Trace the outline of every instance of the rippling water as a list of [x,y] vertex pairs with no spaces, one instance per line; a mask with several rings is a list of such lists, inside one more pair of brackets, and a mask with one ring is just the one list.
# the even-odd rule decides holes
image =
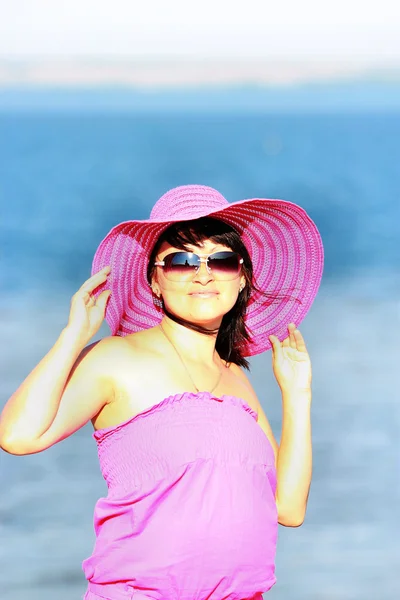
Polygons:
[[[313,417],[314,470],[306,520],[300,529],[280,527],[277,561],[277,584],[265,597],[289,600],[393,600],[399,589],[398,507],[400,499],[399,454],[398,333],[400,321],[400,216],[398,158],[400,131],[400,115],[185,115],[10,115],[0,115],[0,198],[5,209],[0,226],[4,246],[1,305],[3,348],[1,387],[3,404],[56,340],[68,317],[70,297],[90,273],[91,259],[99,242],[115,223],[131,218],[146,218],[154,201],[169,188],[186,183],[202,183],[216,187],[231,201],[257,196],[281,198],[300,203],[315,220],[323,236],[326,254],[325,276],[317,300],[301,327],[312,356],[314,380]],[[0,596],[2,600],[78,600],[86,589],[80,562],[91,553],[94,541],[92,515],[95,501],[107,491],[99,470],[91,426],[87,426],[63,442],[37,455],[18,457],[0,453]],[[269,353],[252,358],[251,378],[278,439],[280,434],[280,397],[270,369]],[[110,334],[105,324],[96,338]]]

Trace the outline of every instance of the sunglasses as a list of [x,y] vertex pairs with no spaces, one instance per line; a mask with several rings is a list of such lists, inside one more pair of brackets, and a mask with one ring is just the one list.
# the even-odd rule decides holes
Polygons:
[[212,274],[216,280],[222,280],[227,281],[235,279],[240,273],[243,260],[236,252],[226,251],[215,252],[205,257],[201,257],[195,253],[182,251],[171,253],[165,256],[163,260],[154,263],[155,266],[163,267],[163,273],[168,280],[175,281],[190,280],[200,269],[201,263],[205,263],[208,273]]

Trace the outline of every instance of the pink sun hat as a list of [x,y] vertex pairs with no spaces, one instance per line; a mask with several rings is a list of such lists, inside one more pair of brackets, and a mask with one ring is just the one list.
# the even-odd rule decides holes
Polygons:
[[321,237],[315,224],[301,207],[286,200],[254,198],[230,203],[214,188],[202,185],[187,185],[174,188],[165,193],[155,204],[148,219],[125,221],[113,227],[96,250],[92,265],[92,275],[108,265],[112,268],[108,279],[94,291],[95,299],[106,288],[112,292],[107,304],[105,318],[113,335],[124,336],[158,325],[164,316],[162,307],[154,301],[154,296],[147,279],[147,267],[151,252],[158,238],[168,226],[174,223],[209,216],[225,221],[237,230],[249,253],[253,265],[255,285],[263,292],[268,292],[267,296],[252,291],[244,318],[252,340],[241,349],[243,356],[255,355],[272,348],[268,336],[274,334],[281,341],[288,336],[287,325],[293,321],[298,327],[310,309],[319,288],[322,276],[324,255]]

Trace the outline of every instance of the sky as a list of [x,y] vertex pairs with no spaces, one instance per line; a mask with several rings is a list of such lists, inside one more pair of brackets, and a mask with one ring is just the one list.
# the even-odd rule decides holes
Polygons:
[[396,0],[337,0],[330,2],[311,0],[199,0],[195,2],[191,0],[115,0],[111,1],[85,0],[0,0],[0,59],[80,58],[109,59],[178,57],[183,59],[200,58],[259,58],[273,60],[347,60],[389,65],[400,63],[400,3]]

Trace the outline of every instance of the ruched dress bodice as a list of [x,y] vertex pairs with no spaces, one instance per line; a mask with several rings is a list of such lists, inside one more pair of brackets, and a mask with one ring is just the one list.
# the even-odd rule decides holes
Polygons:
[[278,524],[275,498],[276,476],[273,448],[257,421],[257,413],[243,400],[234,396],[217,397],[207,392],[172,395],[119,425],[95,431],[93,435],[97,443],[100,467],[108,488],[107,496],[97,501],[94,515],[95,545],[92,555],[83,562],[83,569],[89,585],[84,600],[108,599],[113,600],[238,600],[258,598],[275,584],[275,558]]

